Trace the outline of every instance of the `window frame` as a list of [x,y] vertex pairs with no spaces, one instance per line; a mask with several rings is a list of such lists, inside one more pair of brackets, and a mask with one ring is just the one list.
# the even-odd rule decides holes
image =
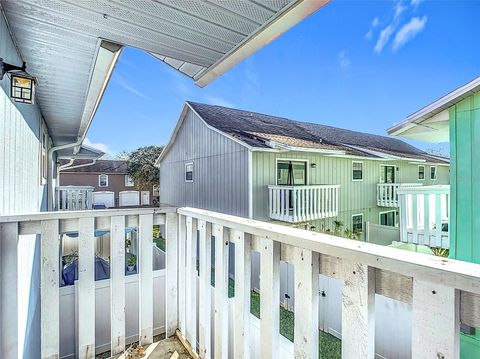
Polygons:
[[[364,170],[363,166],[364,162],[362,161],[352,161],[351,166],[351,177],[352,181],[359,182],[363,181],[364,179]],[[361,165],[361,171],[362,177],[359,179],[355,179],[354,176],[354,163],[360,163]]]
[[275,166],[274,170],[275,178],[275,185],[278,185],[278,178],[277,174],[278,168],[278,163],[281,162],[304,162],[305,164],[306,170],[306,174],[305,185],[309,185],[310,173],[310,162],[308,159],[288,158],[276,158],[275,161]]
[[[186,183],[193,183],[194,181],[194,162],[186,162],[185,164],[184,179]],[[191,165],[192,167],[191,174],[192,172],[191,180],[187,179],[187,175],[188,171],[187,170],[187,166],[188,166]]]
[[[99,174],[98,177],[98,187],[105,188],[109,186],[109,176],[106,174]],[[106,185],[104,186],[101,185],[101,177],[104,176],[105,176],[106,180]]]
[[[436,165],[432,165],[434,166],[430,166],[430,180],[435,181],[437,180],[438,173],[437,172],[438,170]],[[435,169],[435,174],[434,178],[432,178],[432,169]]]
[[[133,178],[130,175],[126,174],[124,178],[124,183],[125,187],[134,187],[135,185]],[[131,184],[130,185],[127,181],[127,179],[130,179],[131,180]]]
[[361,218],[361,233],[364,233],[364,217],[363,213],[356,213],[358,214],[353,214],[351,218],[352,220],[352,224],[351,229],[353,233],[355,231],[354,226],[354,222],[353,218],[356,217],[360,216]]
[[[417,180],[421,181],[425,181],[426,176],[425,169],[425,165],[418,165],[417,172]],[[420,168],[423,167],[423,178],[424,179],[420,178]]]
[[[389,211],[385,211],[379,212],[379,218],[378,216],[379,221],[378,222],[381,226],[381,218],[382,214],[387,214],[393,212],[394,214],[394,225],[391,227],[396,227],[397,217],[397,211],[395,210],[387,210]],[[386,226],[388,226],[387,224]]]

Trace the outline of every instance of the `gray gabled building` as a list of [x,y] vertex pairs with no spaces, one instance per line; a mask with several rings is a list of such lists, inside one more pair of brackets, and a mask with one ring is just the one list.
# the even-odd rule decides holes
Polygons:
[[262,220],[274,220],[296,224],[306,223],[318,230],[334,230],[336,221],[341,221],[347,230],[363,232],[366,222],[395,226],[398,222],[398,198],[396,191],[400,186],[443,184],[449,184],[449,160],[431,155],[395,138],[364,133],[317,124],[307,123],[246,111],[191,102],[186,102],[170,140],[157,162],[160,167],[160,201],[171,205],[197,207]]

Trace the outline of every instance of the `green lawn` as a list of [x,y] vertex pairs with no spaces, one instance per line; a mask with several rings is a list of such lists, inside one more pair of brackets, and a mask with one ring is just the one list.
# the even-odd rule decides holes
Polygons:
[[163,251],[164,253],[166,250],[166,244],[165,239],[161,237],[160,231],[160,227],[159,225],[155,225],[153,228],[153,240],[157,247]]
[[[341,359],[341,340],[329,334],[319,330],[319,339],[320,343],[319,350],[320,356],[324,359]],[[280,334],[289,340],[293,342],[294,336],[294,312],[287,310],[280,306]],[[252,290],[251,294],[250,313],[260,319],[260,294]],[[234,297],[234,281],[229,278],[228,297],[230,298]],[[214,280],[215,276],[214,269],[212,269],[212,286],[214,286]]]

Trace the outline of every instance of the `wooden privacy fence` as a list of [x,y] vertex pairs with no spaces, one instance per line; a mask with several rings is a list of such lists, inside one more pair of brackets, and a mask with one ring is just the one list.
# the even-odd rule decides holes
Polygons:
[[88,210],[93,208],[93,195],[94,187],[88,186],[56,186],[56,208],[58,211],[63,210]]
[[[236,359],[248,356],[250,342],[248,320],[250,313],[250,287],[251,253],[256,250],[261,255],[260,276],[260,351],[257,358],[278,358],[280,300],[279,295],[279,264],[282,259],[294,265],[295,297],[294,352],[295,358],[317,358],[319,353],[318,316],[318,273],[339,279],[343,282],[342,299],[342,358],[374,358],[374,327],[375,293],[412,304],[412,343],[411,352],[413,358],[459,358],[459,327],[461,322],[474,327],[480,326],[480,265],[420,254],[288,227],[191,208],[179,208],[178,246],[167,236],[167,252],[174,248],[179,254],[176,264],[167,260],[167,269],[173,265],[179,270],[167,279],[167,301],[179,308],[166,308],[171,315],[179,315],[166,320],[171,334],[177,325],[182,335],[202,357],[225,358],[230,351]],[[235,283],[233,345],[229,347],[227,313],[228,247],[233,242],[235,250]],[[215,291],[211,294],[210,274],[211,248],[215,247]],[[193,285],[197,277],[197,249],[199,253],[199,283],[198,297]],[[196,314],[197,301],[199,308],[198,318]],[[211,307],[212,300],[214,304],[213,314]]]
[[[125,346],[125,226],[138,227],[139,254],[137,263],[139,272],[139,341],[143,344],[152,343],[153,337],[152,250],[152,225],[166,224],[166,335],[173,335],[178,327],[183,337],[202,358],[226,358],[229,352],[236,358],[247,357],[251,346],[250,305],[251,251],[260,252],[260,348],[255,356],[262,358],[277,358],[279,348],[280,282],[279,265],[281,259],[294,266],[294,354],[296,358],[317,358],[319,353],[318,316],[319,304],[318,273],[339,279],[342,283],[342,357],[356,359],[374,357],[375,293],[411,304],[412,308],[412,341],[411,352],[413,358],[459,358],[459,323],[480,328],[480,265],[420,254],[348,239],[193,208],[167,209],[133,209],[52,212],[13,216],[0,216],[1,276],[2,310],[0,314],[2,333],[15,333],[2,336],[2,356],[16,358],[18,343],[15,335],[19,316],[18,299],[19,292],[13,282],[4,279],[18,277],[18,241],[21,234],[40,234],[41,274],[40,358],[59,358],[59,237],[62,232],[78,231],[79,251],[78,274],[78,353],[80,358],[93,358],[95,345],[94,230],[110,229],[110,287],[111,345],[112,355],[121,352]],[[235,290],[233,324],[228,320],[228,247],[234,243]],[[215,290],[211,288],[211,274],[212,246],[215,254]],[[199,283],[197,292],[195,284],[198,278]],[[234,326],[229,334],[228,325]]]
[[[18,254],[18,245],[19,235],[40,234],[40,272],[40,304],[41,308],[40,323],[41,331],[39,356],[43,359],[59,358],[60,342],[59,304],[60,274],[60,235],[67,232],[78,232],[78,279],[76,283],[78,296],[78,327],[77,358],[95,358],[95,252],[94,243],[96,230],[108,230],[110,234],[110,344],[112,356],[125,350],[125,227],[138,227],[138,247],[137,270],[139,274],[139,340],[141,344],[149,344],[153,342],[153,279],[152,252],[153,224],[165,225],[169,237],[175,238],[178,227],[175,209],[132,208],[128,209],[49,212],[25,215],[0,216],[0,238],[2,249],[8,251],[8,257],[15,258]],[[2,343],[2,357],[11,358],[18,358],[16,330],[18,324],[19,310],[25,312],[27,308],[17,308],[18,295],[29,295],[29,293],[19,293],[10,281],[2,281],[0,287],[2,293],[8,293],[8,297],[2,299],[8,303],[8,312],[2,312],[0,317],[2,328],[8,328],[8,343]],[[8,266],[2,266],[2,270],[6,271],[5,278],[17,278],[18,264],[12,259]],[[172,276],[168,271],[174,268],[171,265],[166,274]]]

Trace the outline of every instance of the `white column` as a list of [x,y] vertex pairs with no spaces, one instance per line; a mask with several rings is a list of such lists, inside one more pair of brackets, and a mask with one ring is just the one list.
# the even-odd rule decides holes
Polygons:
[[342,358],[347,359],[374,359],[375,317],[375,269],[363,264],[350,262],[343,260],[343,275],[344,283],[342,293]]
[[112,356],[121,353],[125,348],[125,216],[111,216],[110,244],[110,289],[111,311],[111,352]]
[[199,251],[200,257],[199,261],[200,267],[199,302],[199,354],[201,358],[209,358],[211,355],[211,233],[211,224],[200,220],[198,222],[199,236]]
[[178,292],[179,297],[178,301],[179,309],[179,328],[181,333],[184,338],[186,337],[186,312],[185,314],[186,306],[186,297],[185,299],[186,291],[186,248],[186,221],[185,216],[179,214],[178,219],[178,251],[179,249],[178,257],[179,265],[178,263],[179,270],[179,274],[178,281],[179,285]]
[[6,358],[17,358],[18,354],[18,293],[18,222],[4,223],[0,224],[0,354]]
[[178,232],[177,213],[167,213],[166,216],[166,336],[169,337],[175,334],[175,331],[178,327]]
[[47,220],[41,222],[41,313],[40,317],[41,323],[41,359],[47,359],[59,357],[59,243],[59,225],[58,220]]
[[260,332],[261,336],[260,343],[260,358],[278,358],[279,317],[280,309],[279,290],[280,272],[279,268],[280,258],[280,243],[266,238],[260,238],[261,250],[260,281]]
[[318,253],[302,249],[298,247],[294,247],[294,272],[295,304],[294,311],[296,318],[294,325],[294,358],[318,358],[319,348],[319,324],[318,320],[319,316],[319,285],[319,257]]
[[413,283],[412,326],[412,358],[458,359],[460,356],[460,344],[459,346],[460,334],[459,301],[460,300],[459,291],[453,288],[444,286],[440,284],[424,282],[414,278]]
[[138,230],[139,255],[137,259],[137,270],[139,274],[139,323],[140,345],[147,345],[153,343],[153,245],[152,241],[153,227],[153,214],[144,214],[139,216],[139,232]]
[[187,240],[186,257],[186,333],[186,337],[194,351],[196,351],[197,345],[197,289],[196,291],[197,283],[197,272],[196,268],[197,262],[197,221],[191,217],[186,217],[186,236]]
[[78,352],[80,358],[91,359],[95,359],[95,246],[94,229],[95,221],[93,217],[83,217],[78,220],[79,231],[78,244],[78,280],[77,284],[78,296],[78,318],[80,318],[78,325]]
[[233,341],[234,351],[234,359],[248,359],[250,352],[250,340],[249,336],[250,320],[250,299],[251,277],[251,239],[249,235],[245,235],[243,231],[232,230],[230,239],[235,243],[235,287],[234,310],[234,336]]
[[221,359],[226,359],[228,355],[228,271],[229,236],[229,229],[219,225],[214,224],[212,230],[215,237],[215,299],[214,322],[214,358]]

